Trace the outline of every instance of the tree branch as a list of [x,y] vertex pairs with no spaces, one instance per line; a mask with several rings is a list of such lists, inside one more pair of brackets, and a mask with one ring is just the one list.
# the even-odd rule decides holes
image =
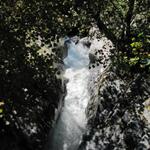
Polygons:
[[129,8],[127,13],[125,21],[126,21],[126,37],[129,42],[131,35],[131,25],[130,27],[131,24],[133,13],[134,8],[135,0],[129,0],[129,5],[128,3]]
[[98,14],[94,16],[94,18],[100,31],[105,34],[106,37],[113,42],[114,45],[118,44],[117,43],[117,38],[106,26],[100,18],[99,13]]

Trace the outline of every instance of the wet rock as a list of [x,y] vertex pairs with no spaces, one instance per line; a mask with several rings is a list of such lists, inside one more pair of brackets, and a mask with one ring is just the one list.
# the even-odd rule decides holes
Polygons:
[[97,59],[96,59],[95,55],[94,55],[90,53],[89,55],[90,63],[95,63]]

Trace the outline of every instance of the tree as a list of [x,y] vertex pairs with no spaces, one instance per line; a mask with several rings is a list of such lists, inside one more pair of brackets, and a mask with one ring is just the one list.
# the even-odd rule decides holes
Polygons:
[[[91,21],[95,22],[102,33],[104,33],[106,37],[112,41],[115,46],[117,51],[119,50],[119,53],[124,53],[118,56],[122,61],[127,55],[128,62],[122,62],[125,63],[131,63],[130,59],[135,60],[134,58],[138,57],[139,58],[137,62],[134,61],[134,64],[138,65],[139,68],[143,62],[148,62],[144,65],[147,66],[149,61],[144,61],[145,59],[149,59],[149,26],[149,10],[148,5],[149,7],[149,1],[147,0],[140,1],[134,0],[107,0],[101,1],[97,0],[93,2],[92,0],[82,0],[79,4],[79,0],[76,0],[76,3],[75,8],[79,14],[83,14]],[[132,43],[133,41],[136,42],[142,42],[142,46],[139,48],[135,50],[135,48]],[[142,33],[142,36],[138,36],[141,35]]]

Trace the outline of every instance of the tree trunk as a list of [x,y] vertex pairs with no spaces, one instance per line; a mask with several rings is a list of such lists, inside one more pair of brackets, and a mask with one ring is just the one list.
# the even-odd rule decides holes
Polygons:
[[130,42],[131,34],[131,24],[133,13],[134,8],[135,0],[129,0],[129,5],[128,3],[129,8],[126,16],[126,21],[125,19],[126,23],[126,37],[129,42]]
[[115,35],[109,30],[100,18],[99,13],[98,14],[94,16],[94,18],[99,29],[102,33],[104,33],[107,38],[112,41],[115,46],[117,45],[117,39]]

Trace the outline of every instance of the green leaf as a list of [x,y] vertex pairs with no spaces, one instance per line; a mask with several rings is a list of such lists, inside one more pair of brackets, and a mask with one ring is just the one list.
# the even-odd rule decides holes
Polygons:
[[130,44],[132,48],[133,48],[133,47],[138,49],[141,48],[142,48],[143,44],[142,42],[134,42]]
[[142,33],[140,33],[139,32],[138,37],[140,37],[144,35],[143,31]]
[[3,113],[3,109],[0,109],[0,114]]

